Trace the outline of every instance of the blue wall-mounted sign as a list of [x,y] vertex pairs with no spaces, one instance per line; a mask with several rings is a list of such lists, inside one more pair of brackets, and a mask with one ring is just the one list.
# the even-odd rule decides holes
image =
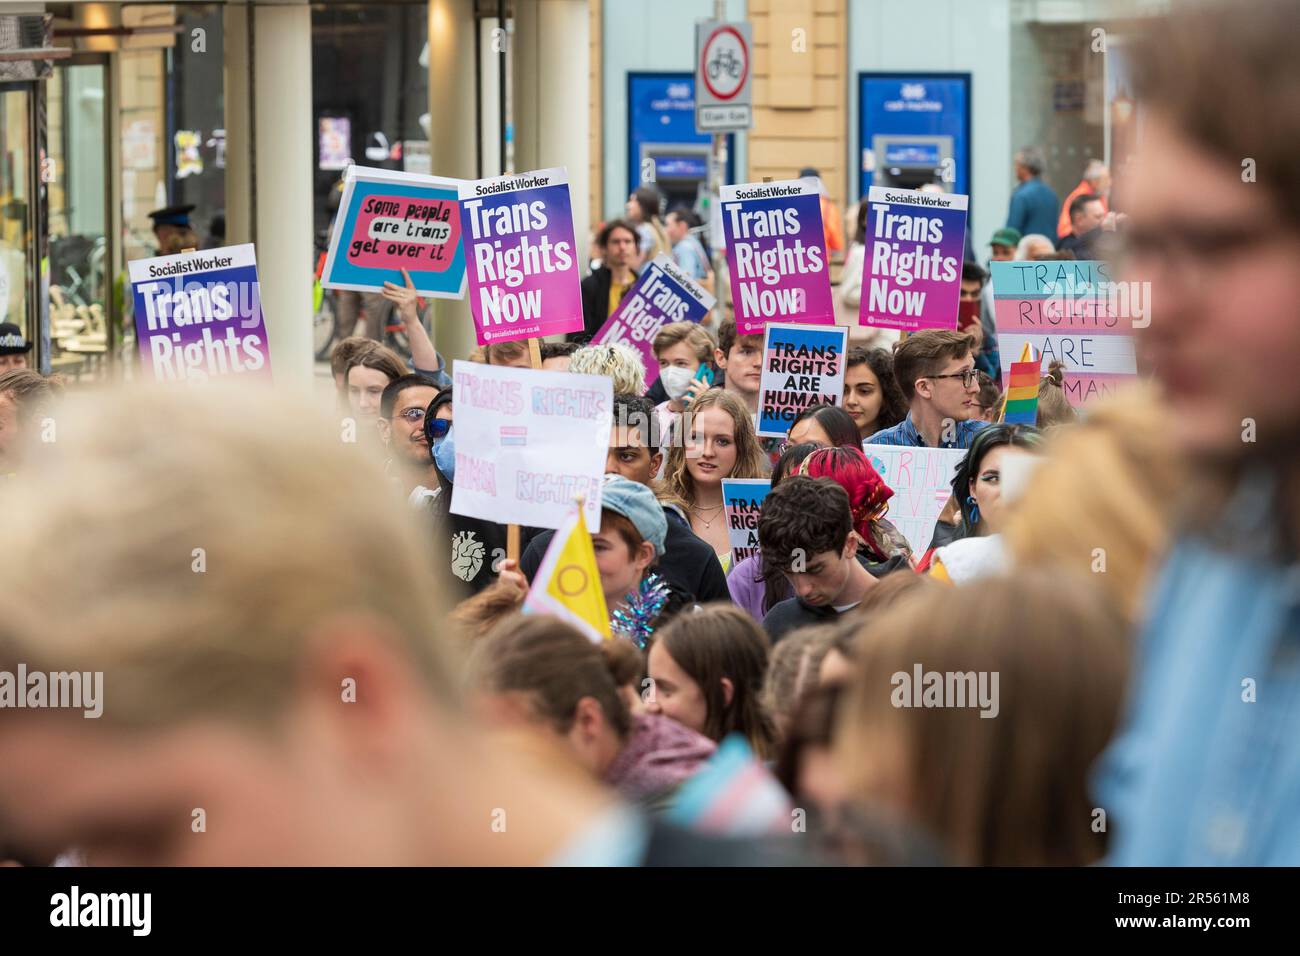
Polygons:
[[[946,185],[950,192],[970,195],[970,73],[902,74],[859,73],[858,175],[860,196],[866,196],[873,181],[873,172],[864,168],[867,151],[871,150],[874,138],[882,135],[890,139],[884,155],[872,157],[877,165],[936,165],[943,160],[933,139],[947,137],[951,139],[955,181]],[[908,143],[908,137],[917,137],[921,142]]]
[[[711,145],[712,137],[695,131],[694,75],[690,72],[672,73],[645,73],[629,72],[627,79],[628,148],[627,152],[628,170],[627,191],[629,195],[641,182],[642,145],[650,144],[669,146],[673,144]],[[656,178],[692,178],[707,179],[707,154],[684,155],[666,150],[655,150]],[[734,136],[728,136],[726,183],[734,182],[735,152]]]

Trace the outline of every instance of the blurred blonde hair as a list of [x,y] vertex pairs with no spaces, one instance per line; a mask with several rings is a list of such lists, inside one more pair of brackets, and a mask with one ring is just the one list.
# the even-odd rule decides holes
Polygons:
[[35,467],[8,483],[5,546],[0,551],[0,667],[22,661],[35,670],[104,671],[106,721],[136,726],[153,726],[212,714],[265,726],[291,698],[312,633],[326,624],[351,618],[372,622],[375,635],[392,643],[439,700],[456,701],[454,674],[437,637],[445,611],[430,554],[409,511],[384,489],[380,465],[340,440],[338,429],[316,406],[267,389],[211,385],[198,389],[136,386],[69,397],[60,418],[59,441],[48,446]]
[[1081,423],[1052,432],[1046,440],[1045,454],[1008,519],[1003,538],[1014,563],[1024,568],[1052,568],[1092,575],[1106,596],[1130,622],[1138,618],[1150,573],[1167,546],[1181,488],[1187,476],[1157,397],[1149,387],[1137,387],[1123,395],[1095,404]]
[[569,372],[580,374],[603,375],[612,378],[614,394],[644,395],[645,389],[645,367],[640,355],[630,347],[621,343],[604,345],[591,345],[582,347],[574,351],[570,359]]

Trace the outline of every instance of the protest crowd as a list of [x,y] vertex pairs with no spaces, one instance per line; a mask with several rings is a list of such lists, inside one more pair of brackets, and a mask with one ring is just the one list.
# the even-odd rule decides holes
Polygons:
[[[344,336],[331,350],[332,406],[240,382],[172,382],[84,392],[28,368],[18,327],[0,329],[0,448],[10,506],[0,564],[0,671],[103,673],[103,717],[12,703],[0,715],[0,858],[28,864],[733,865],[1259,865],[1300,863],[1300,668],[1296,566],[1300,527],[1300,323],[1292,279],[1300,253],[1300,68],[1285,41],[1299,11],[1293,0],[1266,0],[1242,18],[1226,3],[1173,14],[1135,57],[1146,124],[1141,159],[1122,175],[1090,162],[1065,198],[1041,182],[1042,149],[1019,149],[1007,222],[990,237],[965,237],[965,197],[896,188],[843,214],[816,191],[816,170],[722,192],[728,248],[713,250],[698,216],[643,185],[590,238],[559,234],[568,187],[553,169],[459,195],[478,349],[444,356],[425,323],[418,269],[390,270],[377,292],[395,307],[410,341],[409,361],[370,335]],[[1146,315],[1107,310],[1108,287],[1144,286]],[[1078,281],[1089,290],[1048,323],[1045,301]],[[914,259],[873,250],[899,237]],[[1259,181],[1242,182],[1242,157],[1258,161]],[[196,838],[194,807],[216,823]],[[499,261],[470,252],[495,241]]]

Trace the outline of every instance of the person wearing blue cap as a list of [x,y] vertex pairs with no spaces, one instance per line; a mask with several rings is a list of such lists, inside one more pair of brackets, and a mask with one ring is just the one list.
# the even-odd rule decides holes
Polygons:
[[618,475],[608,474],[602,488],[602,517],[600,529],[591,536],[606,603],[610,612],[626,607],[629,594],[637,591],[642,580],[663,554],[668,519],[650,487]]
[[165,254],[175,237],[179,236],[192,235],[190,215],[196,208],[194,204],[184,204],[165,207],[148,213],[148,217],[153,221],[153,231],[161,251]]

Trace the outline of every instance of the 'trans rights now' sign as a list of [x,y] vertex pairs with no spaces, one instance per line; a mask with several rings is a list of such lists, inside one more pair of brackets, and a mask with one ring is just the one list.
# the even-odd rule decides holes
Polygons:
[[806,324],[834,324],[835,318],[827,265],[818,185],[814,178],[790,181],[723,186],[720,199],[728,264],[738,335],[762,334],[765,323],[780,317]]
[[461,219],[469,276],[471,306],[479,345],[583,330],[583,318],[571,206],[566,169],[558,168],[465,183],[460,186]]
[[967,195],[927,193],[873,185],[869,192],[868,230],[869,240],[859,315],[860,325],[906,331],[956,329],[968,199]]

